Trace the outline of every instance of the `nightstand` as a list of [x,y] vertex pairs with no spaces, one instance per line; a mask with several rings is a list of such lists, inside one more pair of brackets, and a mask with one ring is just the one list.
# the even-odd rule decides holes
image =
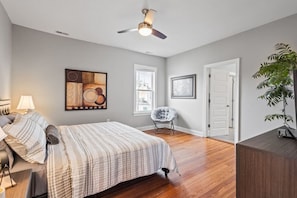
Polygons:
[[12,176],[12,177],[16,183],[16,185],[12,187],[6,189],[6,198],[31,198],[31,186],[32,170],[30,169],[26,170],[17,172],[11,174]]

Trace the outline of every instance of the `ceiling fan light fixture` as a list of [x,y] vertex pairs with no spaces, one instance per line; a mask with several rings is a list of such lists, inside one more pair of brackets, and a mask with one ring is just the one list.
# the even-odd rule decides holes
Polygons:
[[138,27],[138,31],[140,35],[141,34],[143,36],[148,36],[152,34],[152,25],[148,24],[144,22],[142,23],[140,23]]
[[153,15],[156,11],[152,9],[143,9],[142,12],[143,13],[145,17],[143,22],[138,24],[138,28],[127,29],[116,32],[119,33],[123,33],[135,31],[138,31],[140,35],[145,36],[147,36],[152,35],[157,37],[161,39],[166,39],[167,37],[166,35],[159,31],[155,29],[153,29]]

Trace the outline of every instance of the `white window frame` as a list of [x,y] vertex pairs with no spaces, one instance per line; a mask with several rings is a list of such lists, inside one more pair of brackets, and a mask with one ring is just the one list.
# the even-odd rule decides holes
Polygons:
[[157,85],[157,69],[156,67],[140,65],[138,64],[134,64],[134,89],[133,87],[134,93],[134,105],[133,115],[136,116],[149,115],[151,114],[151,110],[147,111],[137,111],[136,104],[137,99],[136,98],[136,72],[139,71],[145,71],[154,72],[153,79],[153,89],[152,96],[153,94],[152,109],[153,109],[157,106],[156,101],[157,91],[156,87],[157,89],[156,83]]

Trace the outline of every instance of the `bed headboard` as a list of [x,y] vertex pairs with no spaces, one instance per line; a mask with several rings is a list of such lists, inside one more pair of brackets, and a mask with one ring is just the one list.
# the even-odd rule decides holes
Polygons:
[[6,115],[10,113],[11,103],[10,99],[0,99],[0,115]]

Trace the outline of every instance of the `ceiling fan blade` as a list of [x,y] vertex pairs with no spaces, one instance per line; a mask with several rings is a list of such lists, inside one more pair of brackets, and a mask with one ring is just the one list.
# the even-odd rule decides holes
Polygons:
[[132,29],[127,29],[116,32],[118,33],[123,33],[136,31],[139,29],[136,28],[130,28]]
[[150,9],[148,10],[146,10],[144,21],[146,23],[152,25],[153,21],[153,15],[155,11],[156,10]]
[[162,39],[166,39],[167,37],[167,36],[155,29],[152,29],[152,35],[153,35]]

